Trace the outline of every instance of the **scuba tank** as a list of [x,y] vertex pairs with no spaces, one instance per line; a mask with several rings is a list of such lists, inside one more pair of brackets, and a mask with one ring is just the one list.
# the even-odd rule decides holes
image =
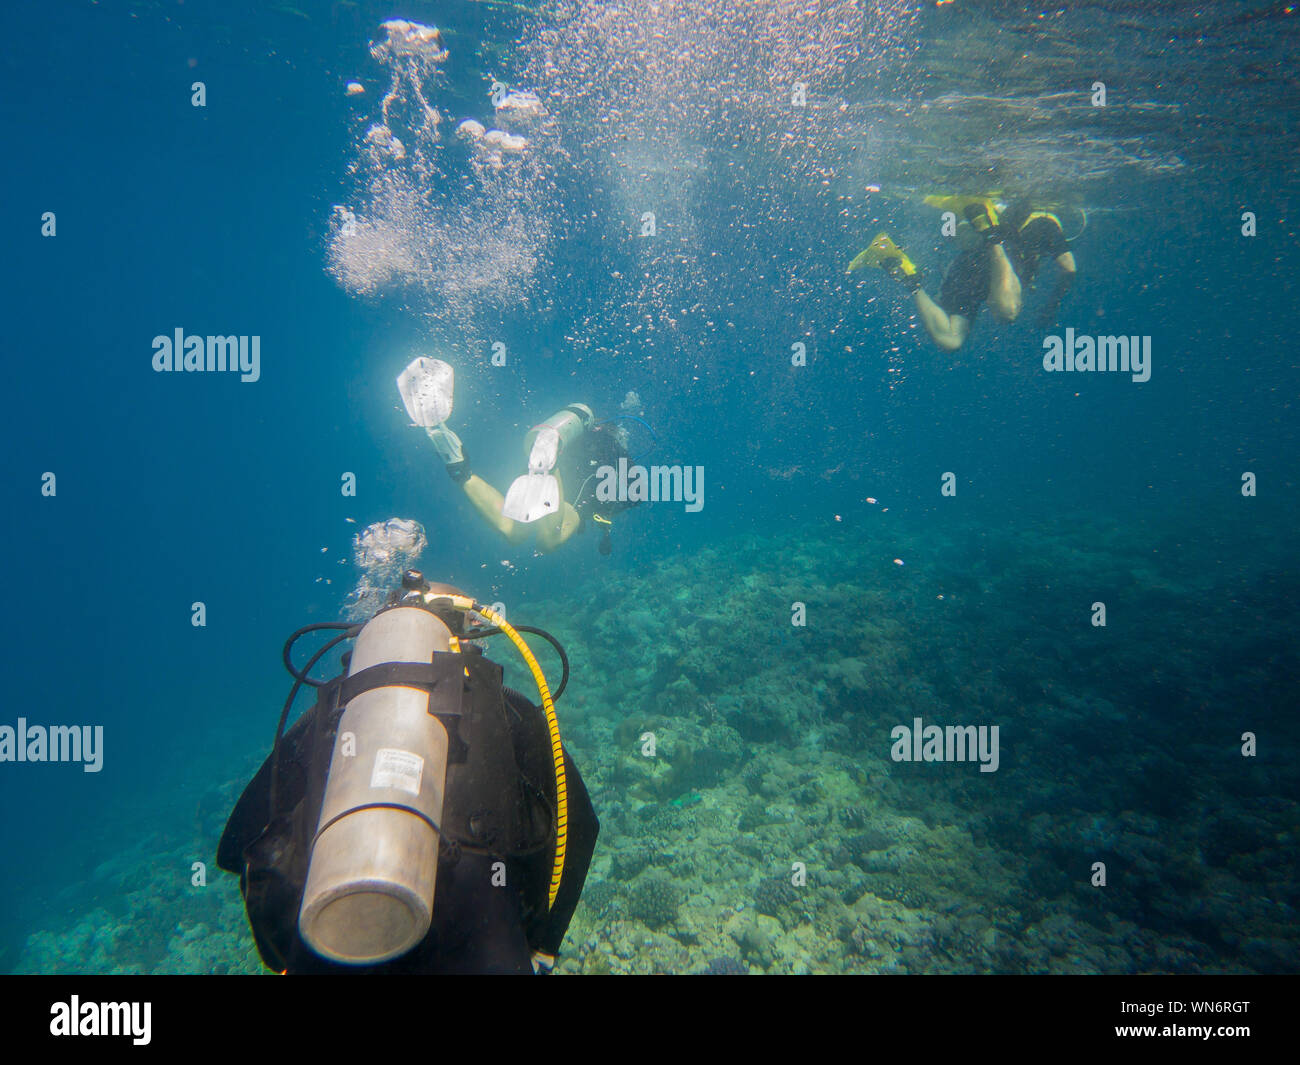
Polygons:
[[[532,972],[530,953],[556,954],[580,897],[600,826],[580,775],[562,746],[553,705],[568,684],[568,660],[560,644],[542,629],[512,626],[502,615],[447,585],[432,585],[413,569],[369,622],[315,622],[290,635],[282,654],[295,682],[282,709],[271,753],[239,796],[217,848],[218,867],[238,876],[251,931],[264,964],[276,972]],[[515,645],[537,684],[540,706],[504,686],[501,667],[484,654],[481,641],[498,634]],[[564,671],[554,695],[520,630],[545,638],[558,654]],[[318,662],[343,640],[356,640],[341,675],[322,681],[310,675]],[[308,633],[336,631],[300,669],[292,662],[295,643]],[[288,728],[294,698],[305,684],[316,688],[316,702]]]
[[528,458],[529,472],[515,480],[508,490],[502,504],[503,517],[526,524],[560,513],[561,505],[559,483],[553,472],[561,453],[578,439],[594,422],[594,413],[585,404],[575,403],[564,408],[530,430],[523,441]]
[[571,445],[581,434],[593,425],[595,420],[594,413],[589,406],[579,403],[569,405],[552,415],[527,433],[524,440],[524,451],[526,456],[531,456],[535,444],[539,435],[545,430],[551,429],[559,436],[559,451]]
[[[431,923],[449,744],[448,730],[434,714],[437,701],[453,696],[459,709],[459,691],[449,694],[441,684],[431,692],[395,685],[367,689],[351,699],[340,721],[311,852],[298,923],[303,940],[323,957],[350,964],[376,963],[401,955],[423,939]],[[358,634],[348,676],[388,663],[427,663],[450,646],[450,630],[433,612],[415,607],[398,607],[377,614]]]

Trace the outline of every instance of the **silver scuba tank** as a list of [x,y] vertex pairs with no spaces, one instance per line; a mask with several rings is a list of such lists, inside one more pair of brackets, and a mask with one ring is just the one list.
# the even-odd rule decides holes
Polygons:
[[595,423],[595,417],[590,407],[580,403],[574,403],[556,412],[543,422],[529,430],[524,439],[524,455],[530,455],[539,433],[548,428],[555,430],[559,437],[561,451],[572,443]]
[[[370,964],[392,959],[411,949],[425,937],[431,923],[439,843],[446,779],[448,736],[445,726],[429,712],[429,692],[394,685],[363,691],[351,700],[339,722],[299,916],[299,932],[310,947],[325,958],[349,964]],[[391,662],[431,663],[435,651],[449,651],[450,630],[434,613],[415,607],[399,607],[377,614],[357,635],[348,676],[376,665]]]

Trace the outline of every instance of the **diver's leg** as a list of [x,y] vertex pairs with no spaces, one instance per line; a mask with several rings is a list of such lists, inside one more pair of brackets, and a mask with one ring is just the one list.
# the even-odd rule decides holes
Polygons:
[[504,500],[500,493],[480,477],[472,473],[467,455],[459,438],[446,424],[425,429],[453,481],[461,486],[472,505],[488,523],[512,543],[521,543],[527,536],[527,528],[502,514]]
[[1007,322],[1014,321],[1020,313],[1023,303],[1021,282],[1002,244],[991,244],[988,250],[990,271],[989,282],[988,303],[993,313]]
[[501,494],[492,486],[476,474],[472,474],[461,484],[468,499],[485,521],[514,544],[522,543],[528,536],[528,527],[524,524],[505,517],[502,511],[504,500]]
[[[943,350],[953,351],[960,347],[969,333],[970,319],[946,311],[924,291],[922,274],[900,246],[895,243],[886,232],[880,232],[872,241],[848,266],[848,274],[865,267],[879,267],[891,278],[903,284],[912,295],[926,331],[934,342]],[[943,298],[954,274],[951,270],[949,278],[945,278]],[[956,271],[963,276],[971,271]]]
[[580,519],[576,511],[564,498],[563,484],[558,472],[555,477],[559,485],[559,497],[561,501],[559,513],[548,515],[538,521],[538,549],[543,552],[548,552],[558,547],[568,540],[578,528]]
[[538,549],[543,552],[548,552],[560,546],[570,538],[580,525],[580,516],[569,503],[561,501],[561,514],[549,516],[541,520],[547,526],[538,530]]
[[914,294],[914,301],[924,327],[935,344],[945,351],[956,351],[967,339],[970,329],[970,321],[961,315],[948,313],[928,295],[923,288],[917,288]]
[[1000,223],[996,206],[988,197],[973,197],[964,206],[963,213],[975,232],[980,235],[987,247],[982,265],[987,270],[987,290],[982,295],[995,315],[1007,321],[1013,321],[1019,315],[1022,305],[1021,284],[1003,244],[1009,233]]

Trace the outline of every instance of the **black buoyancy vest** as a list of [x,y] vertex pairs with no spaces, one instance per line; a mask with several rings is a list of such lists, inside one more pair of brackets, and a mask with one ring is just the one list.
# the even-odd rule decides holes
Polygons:
[[[502,669],[472,648],[465,655],[434,655],[457,660],[465,672],[460,715],[447,722],[450,742],[433,923],[424,941],[403,957],[375,966],[345,966],[315,955],[299,935],[297,920],[336,736],[347,678],[339,677],[319,689],[317,701],[281,738],[277,809],[270,810],[270,761],[268,757],[244,791],[229,819],[218,850],[219,867],[239,874],[249,920],[263,962],[276,971],[327,972],[527,971],[530,949],[557,950],[581,891],[598,824],[576,768],[568,758],[571,819],[586,824],[583,841],[566,873],[560,891],[573,905],[547,913],[547,889],[555,839],[554,786],[545,721],[538,707],[502,685]],[[470,945],[452,925],[465,923],[466,910],[478,907],[478,899],[495,912],[481,921],[496,926]],[[496,891],[482,890],[494,862],[506,862],[506,886]]]

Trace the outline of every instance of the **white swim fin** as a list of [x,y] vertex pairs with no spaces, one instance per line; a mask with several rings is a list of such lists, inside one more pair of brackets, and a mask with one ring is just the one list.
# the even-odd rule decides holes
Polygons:
[[538,472],[531,472],[518,478],[512,483],[503,503],[502,512],[505,517],[525,524],[534,522],[548,515],[557,513],[560,505],[558,479],[552,475]]
[[453,408],[454,370],[448,363],[437,359],[418,357],[410,363],[397,379],[397,385],[407,412],[414,424],[427,428],[436,427],[450,416]]
[[556,429],[548,425],[543,427],[535,437],[529,458],[529,472],[512,483],[503,504],[502,512],[505,517],[524,523],[531,523],[550,514],[557,513],[560,505],[558,480],[551,473],[557,461],[561,440]]

